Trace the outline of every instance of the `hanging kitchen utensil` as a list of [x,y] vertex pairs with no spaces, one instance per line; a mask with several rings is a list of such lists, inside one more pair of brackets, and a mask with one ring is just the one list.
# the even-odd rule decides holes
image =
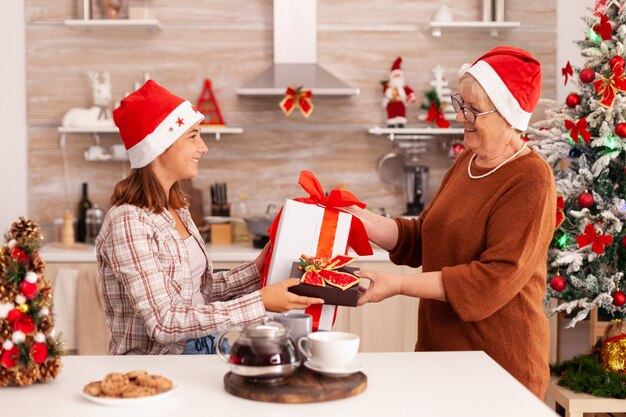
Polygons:
[[378,173],[383,182],[400,188],[403,184],[404,166],[404,158],[398,153],[392,152],[384,155],[378,160]]

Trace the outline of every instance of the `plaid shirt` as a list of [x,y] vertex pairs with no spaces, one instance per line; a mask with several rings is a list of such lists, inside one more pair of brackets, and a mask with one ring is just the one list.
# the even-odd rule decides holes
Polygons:
[[188,340],[220,331],[232,326],[257,321],[266,315],[260,294],[260,275],[254,262],[244,264],[228,272],[212,273],[212,264],[203,241],[187,209],[178,210],[178,214],[192,236],[199,242],[207,260],[207,267],[202,279],[201,291],[206,304],[192,305],[193,286],[187,247],[175,228],[175,221],[166,209],[160,214],[155,214],[151,211],[127,204],[112,207],[107,214],[96,242],[97,261],[102,284],[106,320],[112,334],[109,346],[109,354],[180,354]]

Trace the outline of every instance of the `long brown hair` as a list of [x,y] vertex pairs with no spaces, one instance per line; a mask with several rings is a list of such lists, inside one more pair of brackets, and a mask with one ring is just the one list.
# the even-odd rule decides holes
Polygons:
[[111,205],[116,206],[124,204],[131,204],[141,208],[146,208],[153,211],[158,214],[168,207],[179,209],[187,206],[187,196],[182,190],[179,182],[175,182],[172,186],[169,193],[169,198],[149,165],[144,167],[136,169],[132,169],[130,174],[125,178],[116,184],[110,200]]

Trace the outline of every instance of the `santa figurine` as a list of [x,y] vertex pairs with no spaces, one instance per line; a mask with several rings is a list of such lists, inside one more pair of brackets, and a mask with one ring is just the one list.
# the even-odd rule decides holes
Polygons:
[[387,126],[391,128],[398,127],[403,128],[406,123],[406,104],[416,101],[416,97],[414,92],[410,87],[406,86],[406,82],[403,73],[400,68],[402,58],[398,57],[394,62],[391,68],[390,79],[384,85],[384,94],[383,105],[387,111]]

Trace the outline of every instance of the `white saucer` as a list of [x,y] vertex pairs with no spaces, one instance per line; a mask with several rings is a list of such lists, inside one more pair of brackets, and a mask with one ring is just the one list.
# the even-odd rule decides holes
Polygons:
[[355,361],[343,368],[321,368],[316,362],[311,360],[307,360],[304,364],[307,368],[324,375],[334,377],[340,377],[347,376],[354,373],[358,372],[362,370],[364,366],[361,362]]

